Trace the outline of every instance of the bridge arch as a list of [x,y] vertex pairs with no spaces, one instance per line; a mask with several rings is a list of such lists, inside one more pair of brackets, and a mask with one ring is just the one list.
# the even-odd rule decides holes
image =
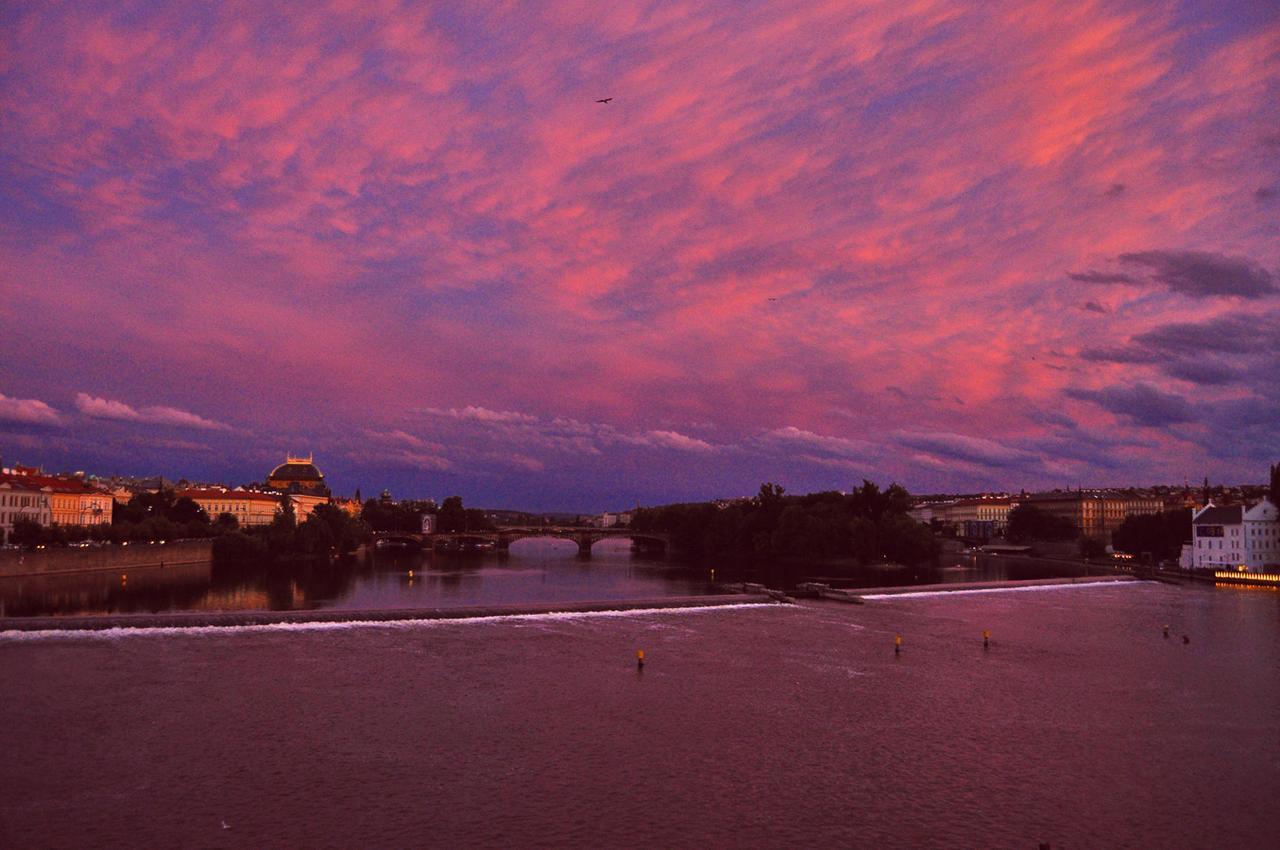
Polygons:
[[665,535],[641,532],[632,532],[622,529],[616,530],[585,528],[558,528],[554,527],[500,530],[498,534],[498,548],[505,550],[513,543],[519,540],[535,538],[550,538],[574,541],[578,546],[580,555],[588,557],[595,543],[607,539],[626,539],[640,548],[658,549],[665,553],[669,547],[669,541]]
[[464,542],[484,542],[490,544],[499,551],[506,551],[515,541],[533,538],[547,538],[568,540],[577,544],[580,555],[589,557],[593,544],[604,539],[628,539],[638,548],[667,552],[671,544],[668,535],[660,533],[633,531],[626,529],[602,529],[590,527],[546,526],[507,528],[484,531],[438,533],[424,536],[413,535],[428,547],[438,549],[455,545]]

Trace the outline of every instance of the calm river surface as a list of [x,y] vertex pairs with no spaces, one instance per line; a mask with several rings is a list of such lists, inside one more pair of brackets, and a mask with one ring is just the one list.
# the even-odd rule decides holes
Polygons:
[[77,574],[0,577],[0,616],[30,616],[226,610],[361,609],[427,608],[624,600],[714,593],[713,580],[760,580],[774,587],[790,587],[797,581],[817,578],[839,586],[873,586],[1000,579],[1040,578],[1081,574],[1080,565],[967,556],[941,560],[940,566],[851,568],[818,564],[773,565],[745,570],[717,562],[694,564],[632,555],[626,540],[598,542],[589,561],[578,558],[576,545],[569,541],[520,540],[508,554],[370,553],[353,563],[272,571],[268,565],[247,565],[243,568],[197,564],[164,568],[130,568]]
[[[1136,583],[887,598],[856,606],[833,603],[392,624],[0,635],[0,672],[7,694],[0,706],[0,847],[362,847],[366,846],[957,847],[1280,847],[1280,746],[1280,593]],[[892,654],[893,635],[905,637],[902,656]],[[649,661],[641,673],[633,660],[640,647]],[[981,630],[993,631],[991,649],[981,649]]]

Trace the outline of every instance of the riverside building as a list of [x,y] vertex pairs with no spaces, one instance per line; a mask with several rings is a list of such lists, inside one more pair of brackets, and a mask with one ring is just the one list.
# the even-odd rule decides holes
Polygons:
[[286,462],[275,467],[267,478],[267,487],[273,489],[293,494],[303,494],[323,497],[326,501],[331,494],[324,480],[324,476],[314,464],[313,456],[297,457],[286,455]]
[[987,540],[996,537],[1001,537],[1007,532],[1009,512],[1018,505],[1017,501],[1005,496],[986,496],[973,498],[965,498],[943,503],[923,503],[913,508],[909,513],[912,518],[927,525],[933,522],[948,526],[957,534],[966,538]]
[[34,475],[28,477],[28,482],[39,487],[48,488],[50,496],[50,519],[52,524],[63,526],[82,526],[109,525],[112,520],[113,497],[110,493],[87,484],[79,479]]
[[1038,493],[1022,498],[1023,503],[1029,504],[1044,512],[1070,521],[1081,536],[1104,540],[1109,540],[1112,533],[1128,516],[1160,514],[1164,508],[1164,502],[1162,498],[1131,493],[1102,491],[1057,491],[1046,493]]
[[1197,568],[1232,569],[1256,572],[1280,567],[1280,509],[1266,498],[1251,507],[1240,505],[1218,506],[1211,502],[1193,515],[1192,565]]
[[79,477],[46,475],[39,468],[16,466],[2,477],[31,491],[45,494],[48,503],[39,510],[31,512],[29,517],[43,526],[57,525],[64,526],[89,526],[110,524],[112,520],[113,497],[110,493],[87,483]]
[[0,474],[0,541],[8,542],[16,522],[24,519],[47,527],[52,521],[52,514],[50,502],[51,489],[23,480],[24,476]]
[[283,498],[289,498],[297,521],[304,521],[318,505],[331,503],[331,492],[325,482],[323,474],[314,463],[313,455],[297,456],[286,455],[286,462],[274,468],[266,479],[268,488],[280,492]]
[[280,495],[238,489],[230,490],[223,488],[198,488],[181,490],[175,493],[176,498],[189,498],[205,511],[211,520],[216,520],[219,515],[226,513],[235,517],[240,527],[264,526],[272,523],[282,504]]

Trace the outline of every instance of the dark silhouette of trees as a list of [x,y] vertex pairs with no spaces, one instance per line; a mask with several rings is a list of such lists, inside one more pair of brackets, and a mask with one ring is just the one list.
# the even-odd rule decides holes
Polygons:
[[13,526],[9,534],[8,542],[14,545],[23,546],[34,546],[44,541],[44,528],[36,521],[24,517],[20,517],[14,520]]
[[328,533],[308,532],[320,539],[326,539],[330,541],[329,545],[340,554],[348,554],[355,551],[357,547],[369,539],[368,529],[361,521],[353,517],[339,507],[329,504],[322,504],[316,506],[302,527],[314,524],[322,525]]
[[[187,497],[177,498],[172,490],[162,489],[154,493],[146,492],[136,494],[126,505],[114,505],[111,528],[91,528],[87,536],[93,539],[136,542],[209,537],[227,530],[225,524],[213,526],[207,513],[193,500]],[[67,529],[69,537],[84,537],[78,532]]]
[[282,498],[280,506],[269,528],[275,531],[291,533],[297,526],[296,513],[291,499],[287,495]]
[[335,505],[321,504],[316,506],[303,522],[298,523],[291,507],[280,511],[271,524],[264,527],[229,531],[214,539],[212,552],[215,562],[226,565],[252,566],[256,564],[269,571],[276,570],[278,565],[296,561],[319,561],[352,553],[369,538],[369,529],[363,522]]
[[418,532],[421,528],[421,515],[425,510],[416,503],[393,502],[388,500],[370,499],[362,505],[361,519],[371,530],[379,532]]
[[1192,513],[1190,509],[1180,509],[1152,515],[1129,515],[1111,535],[1114,549],[1136,555],[1150,553],[1157,561],[1176,558],[1180,553],[1182,544],[1191,540],[1192,532]]
[[451,496],[444,499],[438,514],[438,530],[442,532],[458,532],[467,530],[467,515],[460,496]]
[[1034,541],[1055,541],[1068,540],[1077,536],[1075,525],[1068,519],[1048,513],[1030,504],[1023,503],[1011,510],[1008,519],[1008,540],[1019,543]]
[[896,483],[883,491],[874,483],[866,480],[854,493],[822,492],[790,497],[780,485],[765,482],[755,497],[728,503],[677,504],[637,510],[630,526],[635,530],[669,533],[673,548],[691,555],[740,558],[789,557],[808,559],[854,558],[866,564],[888,560],[913,564],[933,558],[939,547],[929,528],[911,520],[906,513],[910,506],[910,494]]
[[210,521],[208,513],[189,497],[182,497],[175,500],[167,509],[165,515],[170,521],[178,524],[185,525],[193,522],[208,525]]

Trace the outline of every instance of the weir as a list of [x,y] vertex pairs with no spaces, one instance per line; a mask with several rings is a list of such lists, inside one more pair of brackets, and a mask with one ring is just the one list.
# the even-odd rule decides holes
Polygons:
[[900,595],[932,594],[936,593],[993,591],[1026,589],[1064,585],[1091,585],[1122,582],[1135,582],[1141,579],[1130,575],[1098,576],[1034,579],[1024,580],[1002,580],[877,587],[833,588],[825,584],[811,582],[798,585],[794,594],[799,597],[817,598],[856,604],[861,604],[867,599]]
[[1093,586],[1120,583],[1140,583],[1142,579],[1132,576],[1118,575],[1114,576],[1100,576],[971,582],[853,589],[849,592],[858,594],[863,600],[888,597],[931,594],[992,592],[1024,590],[1062,586]]
[[164,614],[131,614],[92,616],[0,618],[0,632],[83,631],[100,631],[116,629],[159,629],[252,626],[287,624],[358,622],[371,623],[403,621],[454,620],[563,614],[682,609],[776,603],[770,594],[723,594],[719,595],[667,597],[599,602],[553,603],[530,605],[403,609],[315,609],[288,611],[179,612]]

